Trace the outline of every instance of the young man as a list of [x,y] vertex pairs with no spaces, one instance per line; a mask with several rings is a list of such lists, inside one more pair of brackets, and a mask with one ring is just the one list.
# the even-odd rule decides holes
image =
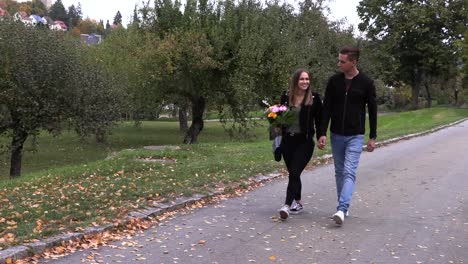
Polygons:
[[[355,184],[356,174],[364,140],[366,111],[366,104],[368,109],[370,130],[367,146],[367,151],[371,152],[375,149],[375,145],[377,122],[377,116],[376,93],[373,81],[358,70],[357,65],[359,58],[359,49],[352,47],[345,47],[339,52],[338,63],[341,73],[336,74],[329,79],[324,96],[321,135],[326,135],[326,131],[330,122],[332,152],[334,160],[336,185],[338,200],[337,212],[333,216],[334,221],[339,225],[343,224],[345,216],[347,216]],[[324,149],[326,142],[326,136],[320,136],[317,148]]]

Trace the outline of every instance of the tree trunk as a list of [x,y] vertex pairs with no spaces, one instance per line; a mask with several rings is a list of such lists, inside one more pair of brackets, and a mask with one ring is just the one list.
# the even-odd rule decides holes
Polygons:
[[421,81],[421,74],[419,69],[415,69],[413,75],[412,95],[412,109],[418,109],[419,107],[419,96]]
[[412,109],[418,109],[419,107],[419,97],[420,83],[415,83],[412,88]]
[[424,84],[426,92],[426,99],[427,101],[426,106],[427,108],[431,108],[432,104],[432,98],[430,92],[430,87],[429,82],[426,77],[424,81]]
[[193,144],[197,143],[197,138],[199,134],[202,130],[204,125],[203,119],[203,115],[205,108],[205,99],[202,97],[196,97],[198,98],[194,98],[191,100],[192,106],[192,123],[185,136],[184,141],[185,144]]
[[187,132],[188,130],[188,123],[187,110],[187,106],[184,105],[184,106],[179,107],[178,114],[179,123],[179,127],[181,132]]
[[101,144],[102,144],[106,143],[106,139],[107,139],[106,135],[106,131],[102,129],[98,129],[100,130],[96,131],[95,135],[96,143]]
[[458,98],[459,90],[460,89],[456,88],[455,87],[454,94],[455,105],[458,105]]
[[15,178],[20,176],[21,174],[22,158],[22,153],[23,145],[28,136],[27,132],[21,130],[15,129],[13,133],[13,136],[11,144],[11,149],[10,178]]

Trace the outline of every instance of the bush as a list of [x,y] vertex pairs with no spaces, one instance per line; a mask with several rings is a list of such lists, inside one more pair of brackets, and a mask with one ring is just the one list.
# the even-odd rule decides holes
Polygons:
[[407,107],[411,104],[411,88],[409,85],[403,84],[400,86],[396,86],[394,89],[393,96],[394,108],[401,109],[403,109]]

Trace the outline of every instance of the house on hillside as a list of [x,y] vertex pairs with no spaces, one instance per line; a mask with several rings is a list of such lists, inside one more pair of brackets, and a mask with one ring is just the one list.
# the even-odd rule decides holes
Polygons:
[[94,34],[80,34],[80,38],[82,42],[88,45],[96,45],[101,43],[102,41],[102,35]]
[[119,24],[112,24],[111,26],[110,24],[110,29],[114,30],[115,29],[121,28],[123,26]]
[[46,16],[42,17],[46,22],[49,28],[50,28],[50,26],[54,24],[54,20],[52,20],[49,16]]
[[57,20],[55,21],[54,22],[54,23],[49,25],[49,29],[54,30],[63,31],[67,31],[68,27],[67,26],[63,21]]
[[37,15],[34,15],[34,14],[30,16],[31,22],[33,26],[47,26],[47,20]]
[[33,26],[33,22],[31,18],[30,17],[27,13],[23,11],[19,11],[14,14],[13,18],[15,21],[19,21],[28,26]]
[[0,7],[0,20],[1,20],[8,16],[9,15],[8,12]]

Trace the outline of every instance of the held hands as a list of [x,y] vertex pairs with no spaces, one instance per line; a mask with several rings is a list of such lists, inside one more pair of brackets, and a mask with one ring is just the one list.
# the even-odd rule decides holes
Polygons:
[[326,145],[326,136],[321,136],[318,141],[318,146],[317,146],[320,150],[324,150]]
[[375,148],[375,139],[369,139],[369,141],[368,141],[366,150],[369,152],[373,152]]

